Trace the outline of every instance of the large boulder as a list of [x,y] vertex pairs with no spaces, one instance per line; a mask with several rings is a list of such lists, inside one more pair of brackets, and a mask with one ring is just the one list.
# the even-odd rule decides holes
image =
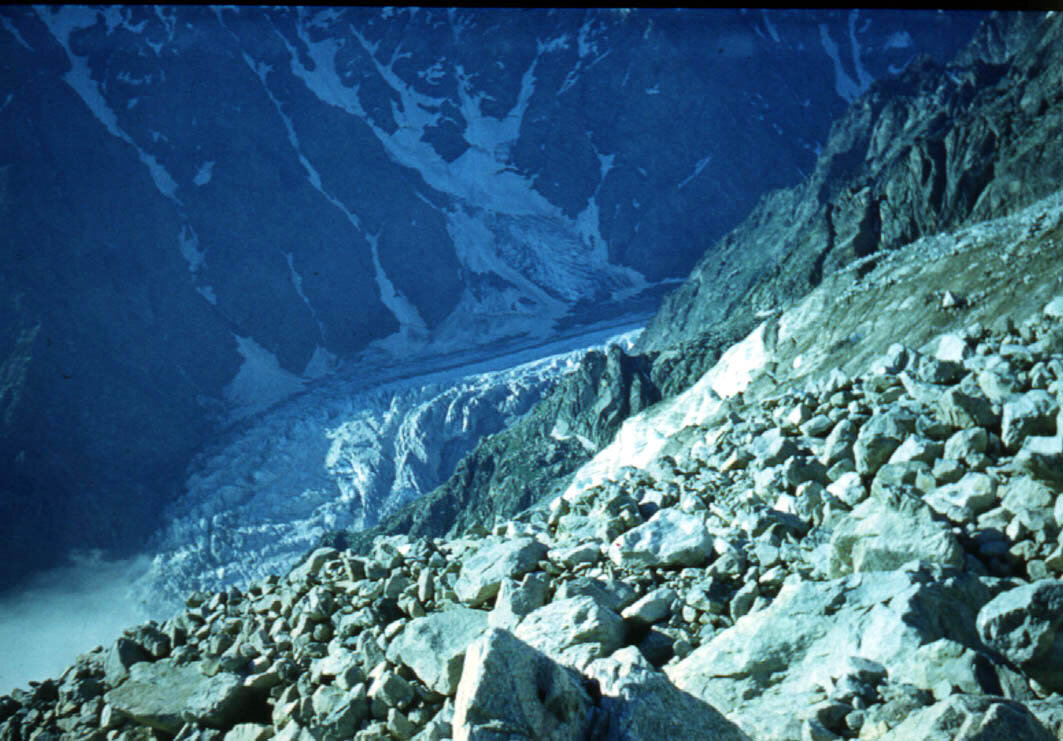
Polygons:
[[506,631],[491,629],[469,646],[456,697],[452,736],[457,741],[499,741],[503,739],[540,739],[552,741],[581,741],[586,738],[592,721],[593,703],[578,674],[556,663],[548,657]]
[[1051,741],[1055,738],[1024,705],[997,697],[977,696],[958,694],[950,697],[932,706],[915,712],[908,718],[879,738],[883,741],[909,741],[913,739],[924,741],[953,741],[957,739],[986,740],[1024,739],[1022,741]]
[[561,663],[581,667],[593,659],[608,655],[621,646],[625,637],[625,627],[623,619],[615,612],[602,606],[589,596],[578,596],[566,599],[556,600],[528,614],[520,623],[514,632],[517,637]]
[[746,615],[665,671],[676,686],[721,710],[752,737],[764,741],[782,741],[801,737],[801,722],[794,708],[809,707],[822,698],[819,688],[830,684],[832,677],[842,676],[854,656],[882,663],[893,682],[911,682],[904,668],[921,645],[945,637],[967,646],[979,645],[974,623],[977,610],[991,598],[990,589],[974,576],[940,567],[914,564],[891,572],[852,575],[827,582],[786,583],[770,606]]
[[388,646],[387,658],[394,663],[402,663],[409,667],[427,687],[444,695],[452,695],[457,689],[468,645],[487,628],[488,613],[479,610],[460,607],[448,611],[436,613],[410,621]]
[[517,538],[512,540],[486,542],[478,551],[465,561],[454,587],[455,592],[460,600],[474,608],[497,596],[502,579],[517,578],[534,569],[547,552],[546,546],[531,538]]
[[947,525],[935,519],[929,506],[916,495],[905,488],[886,488],[880,495],[871,497],[860,504],[835,529],[831,539],[831,551],[828,564],[829,576],[836,577],[853,572],[893,570],[912,560],[955,566],[963,565],[964,557],[962,547]]
[[716,741],[747,741],[748,737],[738,727],[710,705],[671,684],[663,673],[659,672],[632,646],[616,652],[610,657],[596,660],[587,667],[586,674],[597,681],[602,696],[596,737],[619,741],[657,741],[661,739],[712,739]]
[[713,551],[713,540],[701,517],[672,509],[662,509],[655,514],[648,521],[622,534],[613,541],[609,549],[609,558],[618,566],[641,568],[668,567],[700,567],[707,563]]
[[983,640],[1044,686],[1055,691],[1063,691],[1063,640],[1056,639],[1063,620],[1063,582],[1053,579],[1044,579],[1003,592],[983,607],[978,615],[977,624]]
[[187,721],[213,728],[224,728],[241,722],[258,720],[267,714],[264,696],[244,687],[242,678],[233,673],[221,672],[209,677],[205,675],[200,662],[179,665],[168,659],[151,663],[144,662],[133,664],[129,670],[129,678],[118,687],[106,693],[104,698],[119,714],[139,723],[167,733],[176,733]]

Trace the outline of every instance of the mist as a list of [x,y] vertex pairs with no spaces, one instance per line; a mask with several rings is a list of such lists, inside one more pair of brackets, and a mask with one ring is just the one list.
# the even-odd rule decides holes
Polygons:
[[128,560],[114,561],[104,559],[99,552],[71,554],[69,565],[36,575],[23,587],[0,595],[0,696],[17,687],[27,688],[29,681],[56,678],[81,655],[100,645],[107,646],[121,634],[122,630],[144,622],[150,615],[129,596],[129,587],[147,568],[150,559],[144,556]]

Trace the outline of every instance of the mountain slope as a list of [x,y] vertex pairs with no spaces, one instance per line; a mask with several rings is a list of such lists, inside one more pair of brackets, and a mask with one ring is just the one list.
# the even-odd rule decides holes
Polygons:
[[533,346],[560,328],[645,311],[698,260],[703,244],[736,224],[764,187],[787,185],[808,171],[832,118],[872,80],[901,70],[918,49],[946,59],[971,32],[980,14],[910,14],[617,11],[555,12],[461,9],[10,6],[0,11],[0,210],[5,220],[0,321],[0,481],[3,487],[2,543],[16,545],[0,565],[0,585],[59,558],[71,547],[135,551],[176,492],[174,482],[196,448],[234,419],[260,412],[344,363],[389,362],[510,342]]
[[[928,234],[1015,210],[1059,188],[1056,174],[1063,165],[1063,97],[1060,17],[1003,13],[988,20],[953,65],[941,68],[923,58],[896,79],[875,83],[835,125],[813,172],[802,185],[767,194],[744,222],[708,251],[682,286],[669,295],[635,346],[653,362],[646,372],[656,392],[668,398],[690,386],[715,364],[724,350],[750,333],[767,315],[793,303],[840,268],[860,260],[864,273],[874,266],[876,258]],[[390,523],[390,531],[401,532],[413,522],[433,522],[419,533],[446,533],[457,521],[457,504],[443,505],[439,499],[458,497],[488,525],[494,512],[509,517],[518,510],[492,503],[508,500],[499,481],[463,474]],[[465,470],[494,470],[497,454],[511,460],[530,460],[542,433],[551,431],[554,410],[544,405],[514,430],[496,434],[469,455]],[[538,469],[527,482],[534,495],[525,494],[522,503],[546,496],[591,455],[573,446],[571,458]],[[610,387],[608,395],[624,394],[626,389]],[[519,478],[504,486],[522,488]]]

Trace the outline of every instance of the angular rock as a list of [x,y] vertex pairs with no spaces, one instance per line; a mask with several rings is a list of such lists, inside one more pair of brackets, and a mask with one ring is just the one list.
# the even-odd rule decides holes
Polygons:
[[987,427],[992,426],[995,419],[990,403],[985,397],[966,392],[959,386],[954,386],[945,391],[942,395],[937,406],[937,413],[940,419],[955,428]]
[[520,584],[508,578],[502,582],[494,607],[488,616],[488,624],[492,627],[512,630],[524,616],[546,603],[549,581],[541,574],[533,573],[526,575]]
[[726,709],[727,716],[753,738],[766,741],[789,741],[801,736],[800,722],[794,708],[810,706],[822,698],[819,687],[829,686],[832,677],[842,676],[851,656],[873,660],[885,667],[892,682],[907,682],[903,667],[921,645],[945,637],[965,645],[977,645],[974,622],[976,612],[991,596],[987,587],[971,575],[943,570],[939,567],[921,566],[917,569],[854,575],[827,582],[786,583],[770,605],[749,614],[716,635],[665,672],[676,686],[717,708]]
[[1003,592],[983,607],[978,614],[977,624],[980,635],[987,644],[1000,652],[1048,689],[1055,691],[1063,690],[1063,638],[1057,634],[1063,621],[1063,582],[1055,579],[1044,579]]
[[483,546],[463,564],[461,572],[454,586],[454,590],[461,601],[473,607],[481,605],[497,595],[500,583],[504,578],[517,578],[534,569],[547,552],[546,546],[531,538],[518,538],[513,540],[488,542]]
[[1025,437],[1021,448],[1015,456],[1013,464],[1016,469],[1026,472],[1039,479],[1056,486],[1063,486],[1063,435],[1057,435],[1052,437],[1038,436]]
[[168,733],[177,733],[187,720],[212,728],[223,728],[245,721],[252,721],[265,714],[264,696],[244,687],[241,676],[226,672],[221,672],[209,677],[203,674],[201,661],[178,666],[170,658],[151,663],[137,663],[130,668],[130,676],[123,684],[105,694],[104,699],[122,715],[137,722]]
[[456,690],[461,674],[466,649],[487,627],[488,613],[478,610],[459,607],[412,620],[405,627],[391,642],[387,651],[388,661],[407,665],[428,688],[445,695],[452,695]]
[[597,681],[602,695],[599,705],[600,715],[595,727],[596,737],[618,741],[660,741],[664,739],[710,739],[722,741],[747,741],[748,736],[712,706],[672,685],[665,675],[655,670],[633,646],[616,652],[610,657],[596,660],[587,667],[586,674]]
[[1059,413],[1059,404],[1053,396],[1041,389],[1034,389],[1010,401],[1003,405],[1001,440],[1008,450],[1018,450],[1027,436],[1051,436],[1056,434],[1056,417]]
[[915,712],[905,720],[879,737],[884,741],[908,741],[914,739],[922,739],[928,741],[951,741],[955,739],[1022,739],[1026,741],[1050,741],[1054,738],[1025,706],[1019,703],[999,698],[967,695],[952,696],[930,707]]
[[960,544],[946,525],[934,519],[931,510],[919,497],[904,489],[892,489],[886,491],[884,496],[873,497],[860,504],[835,529],[831,539],[831,552],[828,566],[830,576],[837,577],[852,572],[895,570],[912,559],[957,567],[963,564],[964,556]]
[[678,599],[675,590],[667,587],[661,587],[647,594],[623,610],[621,617],[634,625],[647,626],[662,620],[670,615],[673,603]]
[[684,513],[674,509],[665,509],[658,512],[646,522],[622,534],[610,545],[609,555],[614,564],[631,568],[676,567],[674,566],[692,567],[705,566],[713,551],[713,540],[701,517]]
[[610,654],[623,644],[626,629],[622,618],[613,611],[603,607],[590,597],[582,596],[554,601],[532,612],[523,619],[514,632],[515,636],[561,663],[575,665],[583,663],[584,658],[592,659]]
[[578,675],[560,665],[506,631],[491,629],[469,646],[455,702],[452,737],[457,741],[494,741],[506,738],[542,739],[552,741],[583,741],[591,726],[593,702]]
[[972,472],[964,475],[959,481],[936,488],[923,499],[931,509],[957,522],[972,521],[979,515],[995,506],[997,499],[997,488],[995,480],[986,474]]
[[856,470],[861,474],[872,475],[886,462],[907,436],[914,428],[914,420],[900,412],[891,411],[874,415],[861,429],[853,448]]

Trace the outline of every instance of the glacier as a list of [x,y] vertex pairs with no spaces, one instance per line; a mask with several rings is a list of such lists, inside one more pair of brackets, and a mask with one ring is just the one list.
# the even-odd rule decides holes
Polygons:
[[[187,469],[182,496],[167,509],[164,528],[154,536],[148,549],[153,561],[132,589],[146,611],[163,617],[192,589],[216,590],[284,572],[328,531],[368,528],[406,503],[440,485],[482,437],[505,428],[531,409],[565,373],[574,370],[587,350],[612,345],[629,349],[641,331],[641,324],[618,326],[613,322],[536,347],[505,351],[493,356],[465,354],[413,360],[407,366],[350,364],[332,376],[314,382],[283,374],[270,354],[245,338],[237,338],[247,360],[242,383],[232,394],[253,413],[199,452]],[[295,384],[306,384],[306,391],[265,411],[260,407],[279,392],[291,393]]]

